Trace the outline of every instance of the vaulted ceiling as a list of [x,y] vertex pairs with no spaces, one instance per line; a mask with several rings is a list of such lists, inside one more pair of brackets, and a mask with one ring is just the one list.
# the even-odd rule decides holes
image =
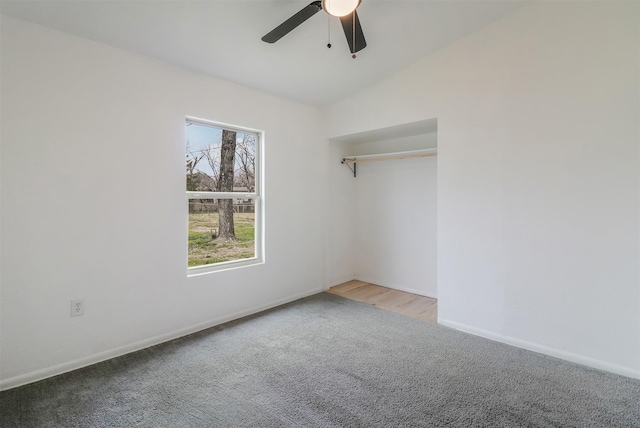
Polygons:
[[[273,45],[262,42],[261,37],[308,4],[311,0],[280,1],[264,0],[202,1],[180,0],[167,1],[157,0],[83,0],[67,1],[1,0],[0,13],[158,59],[190,69],[308,104],[323,105],[338,101],[386,77],[446,45],[471,33],[523,5],[525,0],[498,1],[494,0],[362,0],[358,13],[368,45],[352,59],[339,20],[320,12]],[[330,50],[326,46],[329,39],[333,45]]]

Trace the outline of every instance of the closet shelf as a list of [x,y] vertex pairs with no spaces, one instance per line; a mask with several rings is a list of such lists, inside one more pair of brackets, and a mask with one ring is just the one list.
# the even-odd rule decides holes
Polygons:
[[[356,178],[356,167],[357,163],[366,162],[404,159],[422,157],[437,156],[437,149],[424,149],[422,150],[407,151],[401,152],[387,153],[368,155],[344,157],[341,162],[342,164],[346,164],[354,174]],[[348,165],[353,163],[353,169]]]

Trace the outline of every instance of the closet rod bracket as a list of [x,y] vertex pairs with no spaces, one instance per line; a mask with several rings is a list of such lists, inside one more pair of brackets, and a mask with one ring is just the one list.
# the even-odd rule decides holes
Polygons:
[[[355,160],[356,159],[353,159],[343,158],[341,162],[341,163],[346,165],[353,173],[354,178],[358,175],[356,174],[357,168]],[[353,163],[353,167],[352,169],[349,165],[349,163]],[[347,161],[351,161],[352,162],[347,162]]]

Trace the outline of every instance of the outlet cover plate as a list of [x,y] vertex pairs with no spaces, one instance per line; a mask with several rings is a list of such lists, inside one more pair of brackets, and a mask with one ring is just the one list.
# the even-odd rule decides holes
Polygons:
[[84,300],[82,299],[78,299],[74,300],[71,300],[71,315],[72,317],[77,316],[84,315]]

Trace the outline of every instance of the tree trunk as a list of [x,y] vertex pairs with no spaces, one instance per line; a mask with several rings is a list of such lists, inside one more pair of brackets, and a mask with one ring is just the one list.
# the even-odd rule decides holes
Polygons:
[[[223,192],[232,192],[233,190],[236,143],[236,132],[223,130],[222,135],[220,175],[218,182],[218,191]],[[219,230],[218,239],[226,241],[236,241],[233,214],[233,199],[224,199],[218,200],[219,222]]]

